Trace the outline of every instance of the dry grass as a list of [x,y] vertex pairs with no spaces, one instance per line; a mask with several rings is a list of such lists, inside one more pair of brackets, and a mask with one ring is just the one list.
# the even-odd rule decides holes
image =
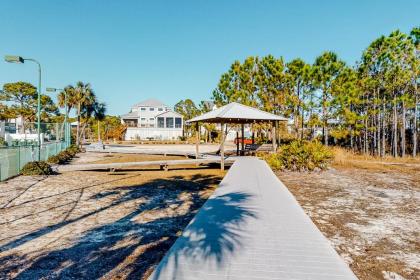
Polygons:
[[366,170],[387,171],[392,170],[402,172],[413,171],[420,172],[420,156],[415,157],[407,156],[403,158],[399,157],[396,158],[391,156],[379,157],[368,155],[364,155],[355,153],[349,150],[337,147],[333,148],[334,156],[334,160],[332,166],[337,169],[346,169],[357,168]]
[[360,279],[394,279],[388,275],[397,275],[395,279],[417,279],[420,272],[417,265],[420,261],[420,245],[419,240],[420,225],[418,221],[420,210],[420,158],[392,158],[388,157],[383,159],[367,156],[358,155],[342,149],[334,148],[336,157],[330,170],[323,172],[302,173],[292,172],[277,172],[277,174],[297,199],[307,213],[318,227],[334,246],[337,251],[350,265],[352,269]]

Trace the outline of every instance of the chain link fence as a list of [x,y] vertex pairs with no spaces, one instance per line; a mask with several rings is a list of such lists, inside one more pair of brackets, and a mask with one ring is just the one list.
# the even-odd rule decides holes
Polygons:
[[70,128],[69,124],[65,125],[61,123],[55,123],[53,124],[41,124],[41,146],[38,142],[36,131],[33,124],[29,124],[25,125],[25,129],[20,132],[17,129],[16,133],[5,135],[7,146],[0,147],[0,181],[2,181],[19,174],[24,165],[29,162],[38,160],[38,151],[40,146],[40,160],[45,161],[50,157],[57,154],[68,147],[70,144]]

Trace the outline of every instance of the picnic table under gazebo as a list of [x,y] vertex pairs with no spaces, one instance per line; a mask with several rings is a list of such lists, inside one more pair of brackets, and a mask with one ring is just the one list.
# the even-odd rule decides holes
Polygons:
[[[270,123],[272,126],[272,140],[273,150],[276,150],[277,140],[276,126],[277,128],[280,121],[287,121],[287,119],[283,117],[248,106],[236,102],[232,102],[224,106],[186,121],[187,123],[196,124],[197,133],[196,144],[196,158],[199,158],[199,145],[200,141],[199,134],[199,123],[215,123],[221,124],[221,142],[220,147],[221,165],[221,169],[224,170],[224,144],[226,135],[225,134],[225,125],[230,124],[241,125],[241,151],[244,151],[244,124],[265,123]],[[240,145],[238,141],[236,145]]]

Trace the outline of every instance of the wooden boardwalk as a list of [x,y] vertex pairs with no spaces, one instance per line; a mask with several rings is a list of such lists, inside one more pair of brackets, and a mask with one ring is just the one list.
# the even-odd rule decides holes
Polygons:
[[273,173],[266,163],[256,158],[244,157],[236,160],[216,191],[200,210],[162,260],[149,279],[155,280],[196,279],[205,280],[244,279],[358,279],[335,251],[327,240],[304,212],[290,192]]
[[[220,164],[220,157],[210,157],[208,158],[197,159],[165,160],[150,161],[132,162],[104,163],[78,164],[64,165],[58,166],[58,171],[61,172],[71,171],[86,170],[92,170],[109,169],[113,170],[137,167],[144,166],[156,166],[166,170],[171,166],[187,165],[214,164]],[[231,164],[235,161],[236,157],[226,158],[224,161]]]

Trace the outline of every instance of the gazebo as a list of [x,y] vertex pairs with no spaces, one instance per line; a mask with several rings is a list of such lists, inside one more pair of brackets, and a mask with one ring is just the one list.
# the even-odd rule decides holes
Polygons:
[[[221,164],[221,169],[224,170],[224,154],[225,130],[225,125],[230,124],[241,124],[241,134],[242,142],[241,140],[242,152],[244,149],[244,124],[263,123],[270,123],[272,126],[272,137],[273,149],[276,150],[277,140],[276,126],[277,128],[280,121],[287,121],[287,119],[283,117],[248,106],[234,102],[232,102],[224,106],[186,121],[186,123],[195,123],[197,132],[196,145],[196,158],[199,158],[199,142],[200,144],[199,125],[200,122],[209,123],[220,123],[222,132],[220,148]],[[236,145],[239,145],[238,141]]]

